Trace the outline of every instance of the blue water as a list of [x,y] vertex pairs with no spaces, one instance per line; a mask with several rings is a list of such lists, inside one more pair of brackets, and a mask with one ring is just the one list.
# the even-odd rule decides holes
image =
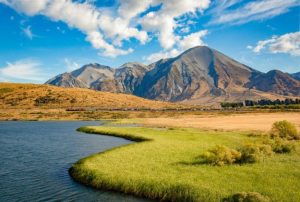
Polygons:
[[68,173],[68,170],[74,162],[91,154],[114,147],[130,143],[130,141],[118,138],[98,135],[92,135],[76,132],[77,127],[89,125],[99,125],[100,122],[28,122],[21,122],[0,122],[0,202],[25,201],[121,201],[136,202],[145,200],[115,193],[96,190],[80,184],[72,180]]

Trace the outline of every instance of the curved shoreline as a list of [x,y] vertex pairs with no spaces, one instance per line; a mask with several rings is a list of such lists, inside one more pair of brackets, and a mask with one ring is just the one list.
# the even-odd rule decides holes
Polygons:
[[[83,184],[83,185],[91,187],[97,189],[107,191],[112,191],[116,192],[130,195],[150,200],[167,201],[187,201],[192,202],[196,201],[198,197],[196,193],[197,192],[193,193],[193,188],[186,185],[179,185],[167,188],[170,190],[174,190],[176,192],[166,193],[169,191],[167,190],[163,193],[157,193],[147,194],[147,191],[143,192],[137,192],[133,188],[133,190],[125,188],[120,185],[114,185],[109,183],[105,183],[105,180],[101,181],[101,182],[93,180],[96,178],[92,171],[87,173],[86,171],[79,168],[78,166],[86,160],[96,155],[100,155],[117,149],[126,147],[136,143],[149,141],[153,141],[153,139],[143,137],[130,134],[121,134],[112,132],[98,131],[87,126],[88,127],[81,127],[76,130],[82,132],[89,134],[105,135],[114,137],[123,138],[127,140],[134,141],[130,144],[116,147],[91,155],[79,160],[71,166],[68,171],[71,177],[76,181]],[[150,183],[148,186],[151,187]],[[174,195],[176,193],[179,195]],[[147,187],[147,185],[144,186]]]

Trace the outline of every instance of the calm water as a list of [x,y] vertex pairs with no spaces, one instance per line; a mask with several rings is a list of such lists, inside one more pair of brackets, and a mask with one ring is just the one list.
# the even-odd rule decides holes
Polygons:
[[131,143],[123,139],[105,136],[84,134],[75,131],[78,127],[86,125],[97,125],[101,123],[97,122],[0,122],[0,201],[6,202],[17,201],[116,201],[122,201],[135,202],[144,200],[109,192],[105,192],[93,189],[82,185],[72,180],[68,174],[68,170],[74,162],[90,154],[105,150],[119,145]]

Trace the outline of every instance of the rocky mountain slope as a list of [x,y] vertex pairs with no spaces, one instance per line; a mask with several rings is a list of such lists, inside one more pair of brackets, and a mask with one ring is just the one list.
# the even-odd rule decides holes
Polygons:
[[144,75],[148,70],[148,66],[138,63],[127,63],[116,69],[110,67],[97,64],[89,64],[69,73],[64,73],[57,76],[53,78],[46,82],[46,84],[50,84],[58,86],[67,87],[71,87],[88,88],[101,91],[115,92],[132,94],[135,88],[140,84],[142,79]]
[[97,90],[132,94],[149,99],[171,101],[175,102],[179,101],[195,103],[207,103],[225,101],[233,101],[249,99],[260,99],[265,98],[272,99],[283,98],[283,96],[300,96],[300,82],[289,75],[276,70],[265,74],[240,63],[213,49],[205,46],[198,46],[184,52],[180,55],[174,58],[160,60],[147,66],[139,63],[127,63],[116,69],[96,64],[90,64],[72,72],[62,74],[48,81],[47,84],[68,87],[72,87],[89,88]]

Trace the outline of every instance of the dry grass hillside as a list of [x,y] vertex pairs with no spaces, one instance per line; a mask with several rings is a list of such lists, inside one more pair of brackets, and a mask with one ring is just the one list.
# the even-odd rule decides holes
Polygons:
[[68,108],[72,109],[73,108],[77,109],[84,108],[90,108],[110,110],[117,109],[156,109],[173,108],[177,106],[177,105],[165,102],[153,101],[141,98],[131,95],[103,92],[79,88],[69,88],[57,87],[48,85],[26,84],[0,83],[0,108],[5,109],[25,109],[42,108],[47,109]]

